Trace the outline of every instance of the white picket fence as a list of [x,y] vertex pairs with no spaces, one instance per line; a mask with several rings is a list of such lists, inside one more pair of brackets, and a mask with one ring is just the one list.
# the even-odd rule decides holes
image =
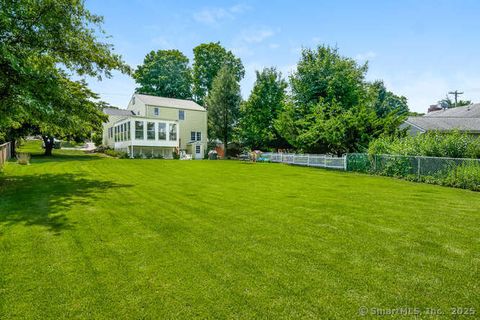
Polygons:
[[6,161],[7,162],[11,157],[11,142],[6,142],[8,143],[1,144],[0,147],[0,167],[2,167]]
[[338,157],[331,156],[327,155],[315,154],[298,154],[276,153],[263,153],[261,156],[268,159],[272,162],[277,162],[298,165],[316,167],[328,168],[335,169],[346,170],[346,166],[347,162],[346,156]]

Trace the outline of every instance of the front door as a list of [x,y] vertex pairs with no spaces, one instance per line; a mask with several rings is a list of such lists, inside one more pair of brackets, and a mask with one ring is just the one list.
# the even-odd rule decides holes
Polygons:
[[195,158],[196,159],[201,159],[203,158],[202,153],[202,146],[199,144],[195,145],[194,144]]

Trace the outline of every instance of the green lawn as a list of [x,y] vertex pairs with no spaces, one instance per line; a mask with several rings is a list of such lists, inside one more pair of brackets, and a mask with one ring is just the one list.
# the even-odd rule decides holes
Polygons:
[[480,193],[372,176],[277,164],[246,163],[226,161],[122,160],[56,150],[53,158],[34,157],[30,166],[8,163],[0,180],[0,319],[19,318],[157,319],[168,318],[294,318],[349,319],[358,317],[358,308],[439,308],[451,319],[451,307],[477,308],[475,318],[480,316]]

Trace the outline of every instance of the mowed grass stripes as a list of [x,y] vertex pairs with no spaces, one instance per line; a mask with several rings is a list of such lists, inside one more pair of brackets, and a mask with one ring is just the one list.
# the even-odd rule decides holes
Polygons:
[[0,318],[242,318],[356,318],[360,307],[393,308],[403,307],[440,308],[449,316],[452,307],[473,307],[480,313],[480,193],[414,183],[394,179],[278,164],[244,163],[233,161],[122,160],[63,151],[50,159],[35,155],[28,167],[9,162],[0,183]]

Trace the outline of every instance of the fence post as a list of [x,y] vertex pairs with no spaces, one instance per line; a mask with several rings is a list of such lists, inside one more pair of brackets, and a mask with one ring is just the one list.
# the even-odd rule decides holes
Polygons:
[[326,155],[322,156],[324,157],[324,168],[328,167],[327,166],[327,162]]
[[419,157],[417,157],[417,180],[420,181],[420,172],[421,158]]
[[347,160],[348,154],[345,154],[344,157],[344,171],[347,171]]
[[310,166],[310,154],[307,154],[307,166]]

